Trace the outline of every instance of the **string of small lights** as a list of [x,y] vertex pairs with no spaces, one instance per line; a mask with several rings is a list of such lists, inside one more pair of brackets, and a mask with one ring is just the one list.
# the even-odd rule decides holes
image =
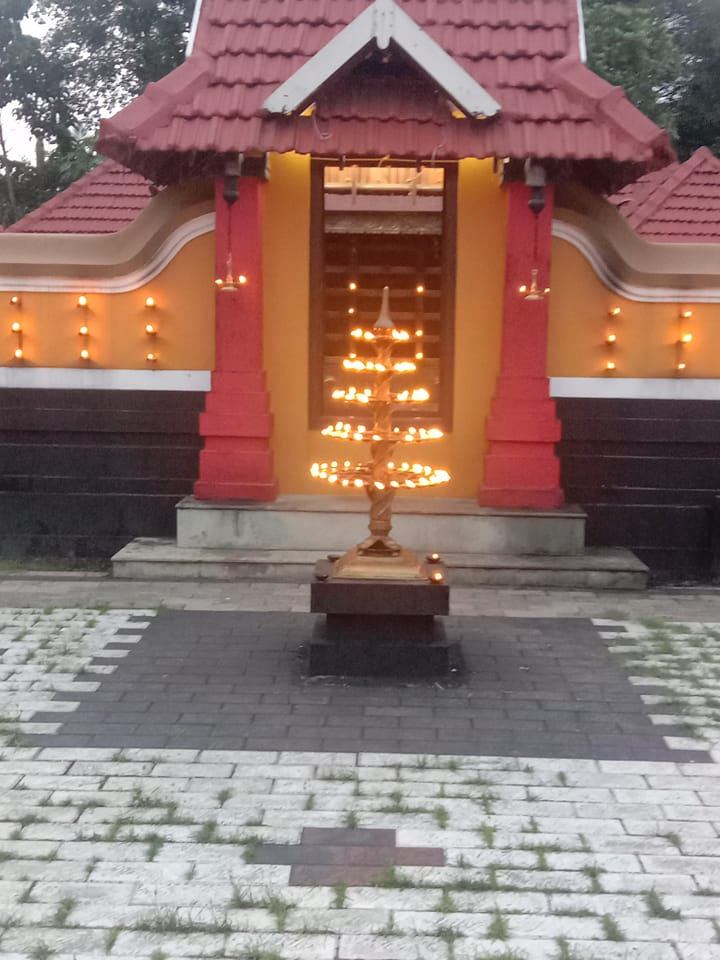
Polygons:
[[[81,317],[77,330],[79,340],[78,359],[86,364],[92,362],[92,333],[90,324],[92,315],[90,299],[86,294],[79,294],[75,301],[75,308],[80,311]],[[24,343],[24,326],[22,316],[23,303],[20,295],[14,294],[8,300],[16,315],[9,326],[14,337],[13,359],[19,363],[28,361]],[[145,359],[148,364],[155,365],[159,359],[157,344],[159,331],[157,319],[153,316],[144,323],[143,329],[147,340]],[[145,311],[155,312],[157,308],[157,302],[154,296],[147,296],[144,301]]]

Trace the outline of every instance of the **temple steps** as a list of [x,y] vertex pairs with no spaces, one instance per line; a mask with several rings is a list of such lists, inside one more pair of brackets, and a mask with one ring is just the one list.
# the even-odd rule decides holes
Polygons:
[[[233,581],[248,580],[311,583],[315,563],[327,554],[314,550],[264,550],[179,547],[174,539],[140,538],[127,545],[113,557],[113,575],[118,578],[145,580],[202,580]],[[522,556],[502,554],[482,554],[442,553],[451,586],[482,586],[547,587],[584,589],[641,590],[647,586],[648,568],[629,551],[617,548],[601,549],[596,548],[579,555],[561,556]]]

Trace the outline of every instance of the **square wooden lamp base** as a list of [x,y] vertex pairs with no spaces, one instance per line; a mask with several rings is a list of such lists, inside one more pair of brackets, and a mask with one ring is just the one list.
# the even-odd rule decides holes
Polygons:
[[[395,578],[391,577],[391,563],[377,563],[379,575],[373,579],[369,574],[377,562],[373,559],[359,557],[352,552],[343,558],[318,561],[311,590],[311,611],[326,615],[318,623],[309,650],[308,673],[312,676],[392,677],[396,678],[445,677],[459,673],[460,659],[458,645],[448,642],[442,623],[435,618],[449,614],[449,589],[442,564],[422,564],[414,555],[406,552],[397,560]],[[442,574],[442,581],[432,580],[433,574]],[[354,577],[350,575],[355,565],[358,575]]]

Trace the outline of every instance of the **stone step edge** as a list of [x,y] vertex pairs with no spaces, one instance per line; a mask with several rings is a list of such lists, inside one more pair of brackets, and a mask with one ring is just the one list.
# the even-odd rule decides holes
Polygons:
[[[314,550],[240,550],[178,547],[174,540],[158,538],[141,537],[132,541],[114,555],[113,564],[118,566],[130,563],[187,564],[216,564],[245,566],[254,565],[263,566],[312,567],[317,561],[327,556],[327,552]],[[581,572],[611,572],[649,575],[648,567],[631,552],[621,547],[589,547],[582,555],[556,556],[461,553],[444,553],[442,559],[449,570],[483,570]]]

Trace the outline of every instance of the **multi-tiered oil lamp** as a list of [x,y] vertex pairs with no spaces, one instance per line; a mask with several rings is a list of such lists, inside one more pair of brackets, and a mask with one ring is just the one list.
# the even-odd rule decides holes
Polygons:
[[332,577],[371,579],[409,579],[436,580],[441,574],[436,570],[432,572],[410,551],[403,548],[391,538],[393,502],[398,489],[422,489],[448,482],[450,477],[447,471],[396,457],[396,450],[402,443],[411,445],[440,438],[444,435],[440,429],[412,426],[402,427],[393,425],[393,410],[428,401],[431,396],[424,387],[394,391],[392,381],[395,376],[412,373],[417,370],[417,353],[415,360],[393,358],[394,349],[411,341],[411,333],[394,327],[389,308],[389,287],[384,287],[381,312],[372,329],[357,327],[351,331],[352,341],[374,348],[375,357],[360,357],[355,351],[343,361],[345,370],[374,376],[373,386],[364,388],[352,387],[334,390],[333,399],[366,407],[373,418],[370,427],[339,421],[323,430],[323,436],[369,444],[371,460],[356,464],[349,460],[313,463],[311,475],[339,487],[365,489],[370,502],[370,536],[335,563]]

